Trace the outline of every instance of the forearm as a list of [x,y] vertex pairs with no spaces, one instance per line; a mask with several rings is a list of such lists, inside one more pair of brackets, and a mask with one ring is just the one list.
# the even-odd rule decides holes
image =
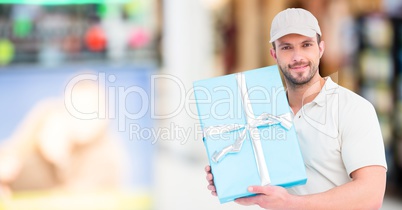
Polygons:
[[291,196],[289,203],[291,209],[352,209],[377,209],[381,208],[385,190],[386,176],[385,169],[381,169],[376,171],[375,179],[371,179],[367,177],[359,177],[348,183],[325,192],[321,193],[302,196]]

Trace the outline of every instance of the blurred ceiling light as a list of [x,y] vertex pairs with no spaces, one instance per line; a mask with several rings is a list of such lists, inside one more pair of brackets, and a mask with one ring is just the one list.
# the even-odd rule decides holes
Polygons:
[[231,0],[202,0],[203,4],[205,4],[207,8],[211,9],[212,10],[218,10],[222,8],[227,5],[230,1]]

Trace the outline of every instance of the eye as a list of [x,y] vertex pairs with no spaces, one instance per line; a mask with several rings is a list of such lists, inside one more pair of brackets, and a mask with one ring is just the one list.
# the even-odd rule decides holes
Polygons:
[[290,50],[292,48],[289,46],[285,46],[280,49],[282,50]]
[[309,47],[314,45],[310,43],[309,43],[305,43],[304,42],[303,47]]

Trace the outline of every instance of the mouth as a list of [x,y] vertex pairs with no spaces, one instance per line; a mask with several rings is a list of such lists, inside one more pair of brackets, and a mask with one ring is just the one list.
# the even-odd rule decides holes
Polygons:
[[304,65],[299,65],[289,66],[289,68],[290,70],[298,72],[306,70],[309,66],[309,64],[302,64]]

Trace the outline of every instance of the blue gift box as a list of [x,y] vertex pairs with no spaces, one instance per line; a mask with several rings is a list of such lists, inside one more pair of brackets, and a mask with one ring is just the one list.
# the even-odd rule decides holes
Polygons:
[[305,168],[295,130],[292,122],[290,109],[277,65],[271,66],[194,82],[194,92],[200,121],[203,132],[203,141],[206,148],[218,196],[221,203],[232,201],[236,198],[255,195],[247,191],[248,186],[255,185],[263,185],[267,184],[288,187],[305,184],[307,180]]

